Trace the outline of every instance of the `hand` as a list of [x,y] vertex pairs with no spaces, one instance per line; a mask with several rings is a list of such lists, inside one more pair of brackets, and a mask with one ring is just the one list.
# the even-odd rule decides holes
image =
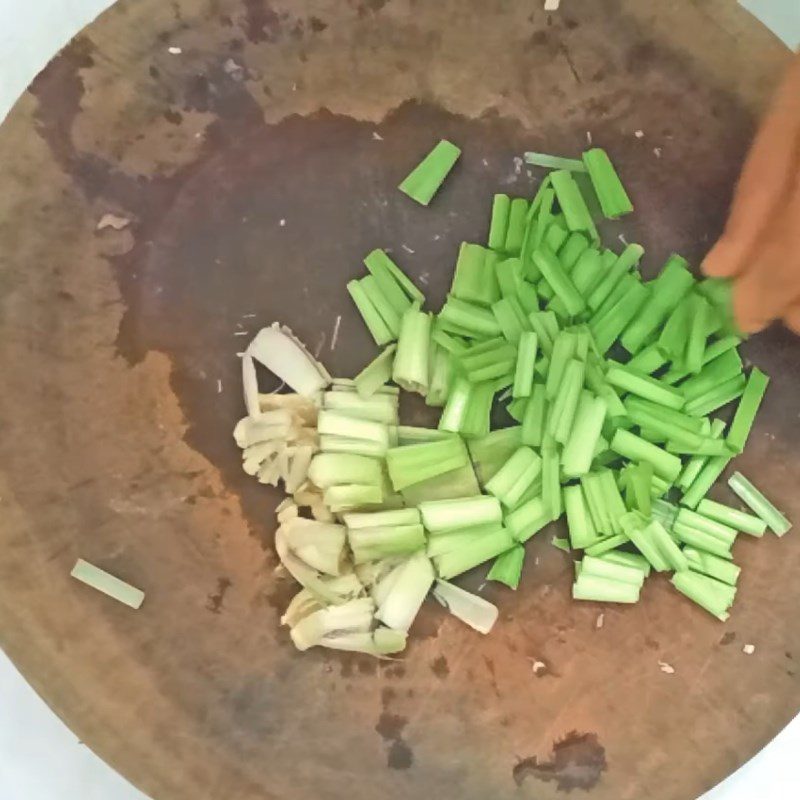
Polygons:
[[775,97],[752,146],[736,189],[731,213],[722,236],[706,258],[702,267],[706,275],[733,279],[734,313],[742,332],[756,332],[777,318],[800,334],[800,56],[794,60]]

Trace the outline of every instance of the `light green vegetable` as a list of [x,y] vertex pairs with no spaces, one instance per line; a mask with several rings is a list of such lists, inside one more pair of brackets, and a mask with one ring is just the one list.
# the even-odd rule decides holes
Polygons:
[[427,206],[440,187],[460,156],[460,149],[446,140],[441,140],[433,149],[403,181],[399,186],[400,190],[414,200],[422,205]]

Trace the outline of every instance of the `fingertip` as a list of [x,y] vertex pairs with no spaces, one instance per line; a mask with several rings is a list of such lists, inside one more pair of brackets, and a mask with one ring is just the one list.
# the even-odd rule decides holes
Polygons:
[[706,256],[701,265],[702,272],[711,278],[732,278],[741,272],[743,261],[739,248],[726,238],[721,238]]
[[766,305],[766,300],[760,288],[760,283],[763,278],[756,272],[750,271],[734,283],[733,298],[733,307],[735,320],[741,331],[746,334],[760,333],[771,321],[779,316],[779,310],[771,309]]
[[784,324],[795,334],[800,335],[800,305],[797,304],[788,310],[783,319]]

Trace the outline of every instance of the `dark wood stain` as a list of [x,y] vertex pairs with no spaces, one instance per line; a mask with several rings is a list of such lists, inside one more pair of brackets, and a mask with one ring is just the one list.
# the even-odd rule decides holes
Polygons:
[[604,749],[594,733],[579,733],[573,730],[562,739],[554,743],[552,756],[549,760],[540,762],[534,755],[518,762],[512,769],[512,776],[517,786],[521,786],[527,777],[531,777],[544,782],[555,782],[559,791],[569,792],[575,789],[589,790],[594,787],[607,767]]
[[225,577],[220,577],[217,582],[217,592],[209,595],[206,608],[214,614],[220,614],[222,610],[225,596],[232,585],[231,580]]

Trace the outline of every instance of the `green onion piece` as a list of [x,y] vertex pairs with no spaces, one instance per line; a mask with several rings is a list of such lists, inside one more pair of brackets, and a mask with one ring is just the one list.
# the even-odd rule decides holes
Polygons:
[[501,330],[493,314],[489,309],[449,296],[447,300],[439,314],[439,321],[450,321],[477,337],[486,337],[497,336],[501,334]]
[[542,498],[545,510],[550,514],[550,520],[557,520],[563,512],[563,506],[561,493],[559,467],[559,454],[555,445],[546,436],[541,449],[542,465]]
[[[677,481],[677,485],[684,490],[688,489],[698,476],[708,460],[708,457],[702,456],[694,456],[689,461]],[[711,425],[709,435],[711,438],[720,439],[726,426],[725,422],[716,418]]]
[[601,559],[610,563],[618,564],[636,569],[646,577],[651,573],[651,566],[647,560],[641,554],[622,551],[614,549],[602,554]]
[[347,283],[347,289],[373,338],[378,346],[385,345],[397,337],[389,328],[367,295],[360,281],[353,280]]
[[[494,381],[487,381],[483,383],[475,384],[471,394],[461,429],[461,433],[465,437],[485,436],[490,430],[490,417],[496,386]],[[513,378],[513,371],[507,381],[503,380],[503,386],[511,385]]]
[[727,443],[737,452],[741,452],[744,448],[758,410],[769,382],[768,376],[758,369],[754,367],[751,372],[727,437]]
[[568,478],[579,477],[589,472],[607,413],[607,402],[602,398],[593,396],[587,391],[583,391],[580,396],[573,426],[564,448],[561,461],[563,474]]
[[685,523],[676,521],[672,528],[672,532],[682,543],[711,553],[725,559],[731,559],[731,545],[707,532],[698,529]]
[[559,204],[564,215],[568,229],[572,231],[586,232],[592,240],[597,241],[599,236],[584,198],[578,186],[570,172],[562,170],[552,172],[549,176]]
[[681,505],[694,509],[705,496],[731,460],[731,456],[720,456],[709,458],[687,490],[680,501]]
[[686,374],[682,364],[691,324],[692,298],[687,296],[673,309],[662,329],[657,341],[658,346],[673,362],[673,369],[679,369],[682,374]]
[[538,311],[539,307],[539,299],[535,287],[523,280],[518,287],[518,294],[517,298],[521,306],[528,317],[532,313]]
[[[571,273],[571,277],[576,288],[583,297],[587,298],[592,290],[598,285],[607,269],[604,263],[604,256],[595,247],[589,247],[582,252]],[[611,256],[615,262],[617,258],[612,252]]]
[[639,263],[644,253],[644,248],[637,244],[629,244],[608,269],[606,275],[590,293],[586,299],[588,305],[593,311],[597,311],[603,303],[609,296],[622,278]]
[[621,524],[626,535],[657,572],[662,572],[670,569],[670,564],[662,554],[660,548],[653,539],[653,531],[647,529],[649,526],[646,519],[637,512],[630,512],[621,518]]
[[776,535],[783,536],[791,527],[791,523],[752,483],[739,472],[735,472],[730,478],[728,482],[731,489],[757,516],[761,518]]
[[72,577],[118,601],[134,609],[139,609],[144,601],[144,592],[130,585],[116,577],[84,560],[79,558],[71,572]]
[[472,386],[467,379],[458,377],[454,381],[440,419],[438,427],[441,431],[459,432],[463,426],[466,415],[469,408],[473,391]]
[[374,485],[351,484],[331,486],[324,490],[323,497],[324,503],[335,513],[382,503],[383,498],[382,487]]
[[529,206],[528,201],[523,198],[516,198],[511,200],[504,251],[509,255],[514,256],[520,256],[526,226],[526,220]]
[[593,523],[598,535],[608,536],[614,533],[610,510],[606,504],[605,487],[599,473],[589,473],[581,477],[580,482]]
[[470,593],[452,584],[442,580],[437,580],[432,591],[434,598],[452,614],[470,627],[482,634],[488,634],[491,630],[498,617],[498,608],[481,597]]
[[472,439],[468,442],[468,449],[480,482],[483,487],[505,463],[521,444],[521,426],[515,426],[493,431],[484,437]]
[[632,212],[633,206],[611,161],[606,152],[599,148],[594,148],[583,153],[583,160],[598,198],[603,213],[606,218],[614,219]]
[[458,468],[407,487],[401,491],[402,499],[406,505],[416,506],[423,502],[472,496],[478,493],[480,489],[471,463],[466,463]]
[[612,385],[644,399],[673,410],[680,410],[684,404],[684,399],[681,392],[644,373],[638,372],[628,366],[613,364],[606,374],[606,380]]
[[618,547],[629,542],[627,535],[623,534],[614,535],[603,539],[585,550],[586,554],[594,556],[601,556],[608,553]]
[[372,396],[391,379],[396,347],[395,343],[387,347],[355,377],[355,388],[360,397],[367,398]]
[[643,433],[646,430],[659,437],[661,441],[672,440],[688,446],[699,446],[703,440],[701,420],[637,397],[629,396],[625,401],[625,405],[630,421],[641,428]]
[[553,402],[548,423],[548,431],[559,444],[565,444],[573,426],[585,374],[585,363],[574,358],[567,364],[558,394]]
[[572,485],[563,487],[563,502],[566,513],[569,537],[572,548],[577,549],[583,549],[589,547],[598,542],[599,537],[593,522],[580,485]]
[[412,171],[399,185],[399,189],[409,197],[422,205],[427,206],[457,161],[461,152],[458,147],[446,140],[441,140],[433,149]]
[[692,547],[683,547],[683,554],[691,570],[707,575],[731,586],[736,586],[741,570],[739,566],[725,559]]
[[608,351],[637,312],[646,301],[649,292],[648,288],[637,280],[632,280],[627,286],[625,292],[611,307],[608,311],[597,319],[590,320],[590,327],[594,336],[599,352],[604,354]]
[[721,384],[740,375],[742,371],[742,360],[734,348],[723,353],[704,367],[698,374],[687,379],[680,385],[679,389],[688,402],[713,390]]
[[586,302],[575,286],[570,277],[564,269],[553,251],[543,244],[533,254],[533,261],[557,297],[561,299],[569,315],[576,316],[582,312],[586,306]]
[[334,453],[345,453],[377,457],[384,457],[388,446],[388,433],[386,443],[359,438],[350,437],[335,435],[323,435],[319,437],[321,452]]
[[522,422],[521,435],[521,442],[526,445],[540,447],[543,441],[547,406],[545,385],[534,384],[530,398],[526,407]]
[[461,467],[467,463],[469,458],[465,445],[459,437],[450,437],[444,440],[390,448],[386,454],[386,463],[390,478],[395,491],[399,491],[407,487]]
[[572,587],[572,599],[603,602],[636,603],[639,599],[640,588],[636,585],[593,575],[586,575],[580,574]]
[[490,226],[487,243],[488,248],[497,251],[502,251],[506,240],[511,202],[509,196],[504,194],[495,194],[493,200]]
[[463,242],[460,246],[451,288],[451,296],[460,300],[485,306],[489,306],[498,300],[500,295],[496,275],[496,268],[493,261],[494,255],[487,249],[477,244]]
[[570,234],[567,240],[557,253],[557,257],[562,267],[567,273],[571,273],[576,265],[580,257],[589,247],[589,243],[584,234],[575,232]]
[[562,331],[556,336],[552,350],[546,384],[546,398],[553,401],[558,394],[562,379],[568,363],[574,358],[577,346],[577,338],[572,332]]
[[492,311],[502,332],[504,337],[511,343],[517,345],[524,328],[520,321],[519,316],[515,311],[511,298],[503,297],[492,305]]
[[498,262],[495,267],[495,272],[501,297],[518,297],[520,291],[524,283],[522,263],[520,259],[512,257]]
[[722,456],[731,454],[731,449],[725,440],[708,437],[701,437],[697,443],[688,443],[684,440],[677,441],[673,440],[667,441],[666,448],[668,451],[676,454],[710,456]]
[[563,170],[579,172],[585,172],[587,168],[583,161],[579,159],[574,159],[527,151],[523,156],[525,162],[534,166],[557,170]]
[[699,373],[703,365],[703,356],[706,348],[707,332],[707,321],[712,309],[707,301],[700,295],[693,295],[689,331],[683,365],[687,372],[694,374]]
[[395,338],[399,332],[401,315],[395,309],[390,301],[382,291],[378,282],[371,274],[361,279],[360,284],[368,299]]
[[496,498],[483,495],[472,497],[428,502],[420,504],[419,511],[426,529],[433,533],[457,529],[462,529],[477,525],[500,524],[502,519],[501,506]]
[[668,362],[663,352],[656,342],[642,349],[625,365],[630,369],[646,375],[651,375],[657,371]]
[[[552,252],[557,253],[566,241],[569,235],[569,233],[566,228],[561,222],[554,220],[547,229],[543,239],[539,244],[545,244]],[[533,281],[540,277],[540,273],[538,269],[531,259],[525,262],[526,270],[526,279]],[[531,248],[531,253],[537,248]]]
[[746,380],[744,375],[739,375],[724,382],[700,396],[687,402],[685,407],[686,413],[699,417],[706,416],[736,399],[742,395],[746,387]]
[[413,553],[425,546],[425,533],[421,524],[389,527],[361,528],[348,531],[348,541],[353,552],[354,563],[359,564],[399,555],[405,555]]
[[312,458],[308,471],[308,478],[318,487],[324,489],[336,485],[347,484],[382,485],[381,463],[378,459],[352,454],[318,453]]
[[559,327],[558,322],[554,313],[550,311],[533,312],[529,316],[529,321],[533,330],[537,333],[540,348],[545,356],[549,357],[552,355],[554,344],[559,332]]
[[486,491],[498,498],[503,505],[509,508],[514,508],[522,496],[541,472],[542,460],[534,451],[527,447],[520,447],[505,464],[485,485]]
[[[379,274],[390,275],[401,289],[407,298],[412,302],[424,303],[425,297],[421,291],[383,250],[377,249],[365,256],[364,262],[370,272],[377,278]],[[398,314],[401,310],[398,305]]]
[[412,525],[419,523],[421,518],[419,512],[416,508],[408,508],[386,511],[355,513],[348,513],[343,516],[344,522],[348,529],[354,529]]
[[652,520],[646,527],[643,532],[657,548],[660,554],[674,572],[680,572],[689,569],[689,564],[685,556],[679,547],[675,543],[661,523],[656,520]]
[[318,433],[322,435],[332,435],[355,439],[361,439],[373,442],[385,448],[388,446],[389,437],[386,425],[369,420],[358,419],[333,411],[324,409],[319,412],[317,426]]
[[430,536],[426,548],[426,554],[432,558],[470,546],[487,533],[494,533],[499,527],[497,523],[481,525],[463,529],[458,529],[442,532]]
[[457,576],[497,556],[513,547],[515,543],[510,533],[504,527],[499,527],[492,533],[488,533],[480,537],[473,543],[459,550],[449,552],[437,557],[434,561],[440,578],[447,580]]
[[514,381],[512,392],[513,398],[526,398],[531,395],[533,384],[533,378],[538,346],[538,337],[535,332],[523,331],[520,336],[518,347]]
[[640,588],[643,584],[646,576],[642,569],[626,564],[618,563],[601,558],[585,555],[581,563],[581,575],[592,575],[633,585]]
[[[409,284],[413,287],[414,294],[419,296],[419,301],[423,303],[424,299],[419,291],[399,269],[384,251],[378,248],[369,253],[364,259],[365,264],[381,292],[393,309],[399,319],[412,303],[411,297],[405,293],[404,287]],[[398,273],[402,275],[404,280],[401,284],[396,277]]]
[[545,507],[544,500],[540,497],[529,501],[510,512],[505,519],[505,525],[519,543],[525,542],[549,524],[552,520],[550,513]]
[[337,390],[325,392],[323,396],[323,408],[333,410],[351,417],[369,420],[389,425],[396,425],[398,421],[398,399],[396,395],[378,393],[370,397],[364,398],[354,392]]
[[429,347],[431,332],[431,315],[413,306],[403,315],[393,367],[392,377],[395,383],[407,391],[424,395],[428,389],[429,369]]
[[691,289],[695,280],[687,268],[687,261],[674,253],[667,261],[658,276],[652,283],[652,291],[647,302],[640,310],[638,315],[624,333],[621,339],[622,344],[628,352],[638,353],[648,340],[653,337]]
[[430,347],[428,385],[428,389],[425,397],[426,405],[433,407],[443,407],[447,400],[453,376],[453,364],[449,353],[431,340]]
[[520,581],[525,554],[525,549],[521,545],[517,544],[496,558],[487,576],[487,580],[501,582],[513,590],[517,589]]
[[732,604],[735,594],[735,589],[712,578],[689,571],[683,571],[672,576],[671,582],[681,593],[724,622],[729,618],[728,610]]
[[423,552],[418,552],[406,559],[397,569],[397,575],[390,574],[392,581],[386,596],[378,606],[375,617],[391,628],[405,632],[409,629],[432,585],[435,577],[431,562]]
[[681,467],[681,462],[679,458],[633,434],[623,429],[618,429],[615,433],[609,447],[620,455],[633,461],[644,461],[652,464],[655,474],[669,481],[674,481],[678,477]]
[[710,519],[721,523],[731,528],[753,536],[760,537],[765,533],[767,525],[761,518],[714,501],[709,499],[704,499],[698,504],[697,512]]

